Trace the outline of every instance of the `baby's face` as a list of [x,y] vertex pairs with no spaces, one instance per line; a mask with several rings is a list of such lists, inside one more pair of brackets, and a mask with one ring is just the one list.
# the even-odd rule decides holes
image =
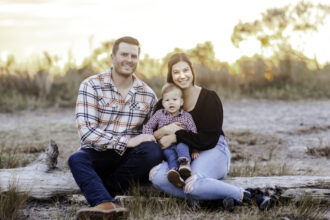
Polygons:
[[164,94],[162,98],[162,102],[164,109],[173,115],[177,115],[179,112],[181,105],[182,107],[183,102],[182,95],[181,91],[174,89]]

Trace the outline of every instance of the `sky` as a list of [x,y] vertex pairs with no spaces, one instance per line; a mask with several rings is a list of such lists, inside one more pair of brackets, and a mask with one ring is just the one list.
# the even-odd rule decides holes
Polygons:
[[[240,21],[247,22],[260,18],[260,13],[265,12],[267,8],[281,7],[291,3],[295,3],[299,0],[278,0],[274,1],[258,0],[232,0],[228,1],[218,0],[0,0],[0,56],[3,60],[11,53],[19,60],[23,60],[46,51],[53,55],[57,54],[65,60],[70,51],[78,62],[91,53],[92,49],[99,46],[101,42],[129,35],[135,37],[141,42],[142,54],[148,53],[152,58],[161,58],[176,48],[188,49],[193,48],[199,43],[211,41],[214,46],[216,56],[220,61],[233,62],[243,55],[249,56],[259,52],[258,44],[251,42],[243,44],[241,48],[235,48],[232,44],[230,39],[234,26]],[[308,48],[307,55],[314,56],[322,63],[330,61],[330,44],[326,42],[330,39],[330,20],[317,36],[307,41],[306,46]],[[313,0],[317,1],[330,4],[330,0]]]

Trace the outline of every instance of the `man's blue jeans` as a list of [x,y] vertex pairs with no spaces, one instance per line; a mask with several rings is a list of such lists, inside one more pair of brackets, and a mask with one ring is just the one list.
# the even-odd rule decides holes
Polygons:
[[191,158],[189,154],[189,146],[183,143],[178,143],[177,145],[173,145],[163,150],[164,155],[168,163],[168,165],[169,169],[176,168],[178,168],[178,158],[187,158],[190,163],[191,159]]
[[95,206],[103,202],[117,202],[113,197],[127,189],[133,181],[143,181],[147,180],[149,170],[154,166],[158,164],[162,161],[162,154],[160,145],[154,142],[145,142],[134,148],[128,148],[123,156],[118,155],[114,150],[109,150],[100,152],[93,149],[82,149],[70,156],[68,163],[74,178],[88,202],[91,206]]

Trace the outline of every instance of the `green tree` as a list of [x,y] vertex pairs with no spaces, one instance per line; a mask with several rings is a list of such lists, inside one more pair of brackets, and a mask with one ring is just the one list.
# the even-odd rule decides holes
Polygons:
[[235,47],[239,47],[241,42],[245,41],[252,38],[256,39],[260,44],[260,45],[263,50],[270,49],[280,58],[288,57],[308,60],[304,54],[303,45],[299,45],[299,48],[292,48],[292,33],[301,34],[301,36],[317,32],[319,27],[324,24],[325,19],[330,13],[330,5],[318,4],[314,4],[310,2],[301,1],[295,5],[290,5],[280,8],[275,8],[269,9],[261,15],[261,19],[258,19],[252,22],[246,22],[244,23],[240,21],[235,27],[231,36],[231,40]]

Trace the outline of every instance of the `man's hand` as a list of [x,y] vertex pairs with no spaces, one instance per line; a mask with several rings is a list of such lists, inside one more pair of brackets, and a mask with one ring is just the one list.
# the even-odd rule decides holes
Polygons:
[[160,146],[161,144],[162,149],[166,149],[167,148],[173,144],[177,142],[176,136],[175,134],[171,134],[169,135],[163,136],[159,141]]
[[134,137],[129,139],[127,143],[127,147],[129,148],[133,148],[141,144],[141,143],[149,141],[156,142],[156,140],[154,136],[150,134],[141,134],[139,135],[138,135]]

